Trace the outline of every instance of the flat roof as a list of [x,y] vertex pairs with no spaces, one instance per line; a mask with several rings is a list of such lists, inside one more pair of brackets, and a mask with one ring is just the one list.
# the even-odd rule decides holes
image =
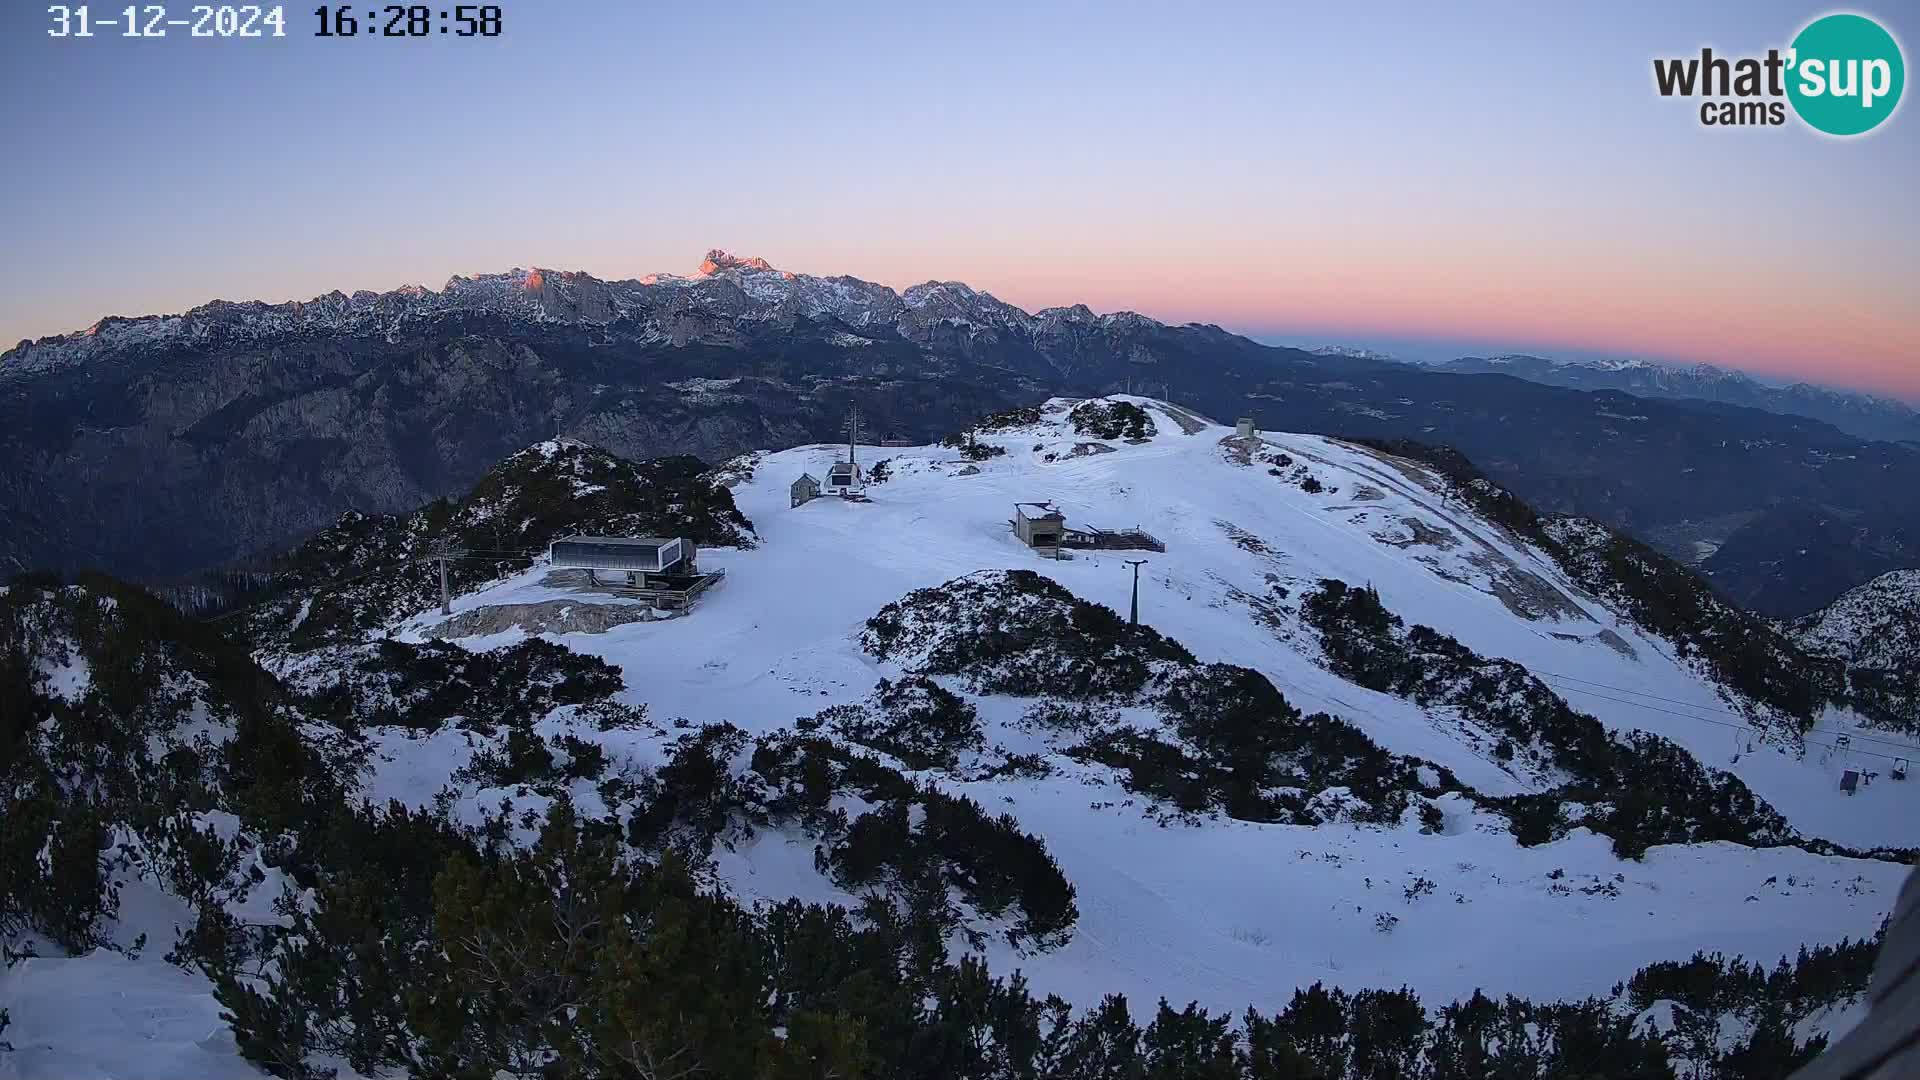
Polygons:
[[550,548],[553,565],[558,568],[622,569],[651,571],[656,572],[681,563],[690,557],[690,548],[684,540],[677,538],[593,537],[571,537],[554,541]]
[[658,547],[681,539],[676,537],[621,537],[578,535],[557,538],[556,543],[571,542],[583,542],[599,544]]

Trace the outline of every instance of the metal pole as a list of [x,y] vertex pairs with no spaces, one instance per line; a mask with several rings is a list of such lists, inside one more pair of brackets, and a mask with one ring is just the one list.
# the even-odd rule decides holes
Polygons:
[[445,617],[451,615],[448,569],[449,561],[453,558],[467,555],[466,549],[454,549],[448,540],[443,538],[437,541],[435,552],[426,558],[439,563],[439,581],[442,598],[442,612]]
[[1131,625],[1137,626],[1139,621],[1138,612],[1138,583],[1139,567],[1145,564],[1148,560],[1127,560],[1126,564],[1132,567],[1133,573],[1132,596],[1130,618]]

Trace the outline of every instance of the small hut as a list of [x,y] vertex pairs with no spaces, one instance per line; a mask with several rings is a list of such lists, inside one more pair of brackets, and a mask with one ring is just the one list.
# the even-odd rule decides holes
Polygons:
[[1236,422],[1236,437],[1245,439],[1255,437],[1257,431],[1253,418],[1249,417],[1239,417]]
[[805,472],[793,482],[790,488],[791,507],[797,507],[820,496],[822,488],[820,480]]

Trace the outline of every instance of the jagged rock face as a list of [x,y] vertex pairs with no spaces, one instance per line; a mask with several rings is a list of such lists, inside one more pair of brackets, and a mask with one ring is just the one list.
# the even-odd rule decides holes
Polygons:
[[393,513],[469,487],[494,460],[540,439],[569,434],[630,458],[689,453],[713,462],[744,451],[839,439],[848,406],[859,405],[869,434],[932,440],[981,415],[1057,395],[1094,396],[1134,387],[1216,416],[1252,415],[1267,429],[1415,439],[1459,448],[1495,480],[1545,510],[1590,516],[1699,566],[1735,601],[1774,616],[1798,616],[1877,574],[1920,560],[1920,506],[1885,495],[1920,486],[1920,449],[1859,441],[1800,418],[1574,391],[1491,376],[1443,374],[1380,360],[1269,347],[1209,325],[1169,326],[1133,313],[1097,314],[1081,305],[1028,312],[957,282],[930,282],[900,291],[849,277],[811,277],[713,251],[697,273],[616,282],[544,268],[450,280],[443,288],[329,294],[301,303],[211,303],[178,316],[104,319],[86,332],[21,344],[0,358],[0,566],[68,570],[90,567],[155,581],[287,546],[351,509]]

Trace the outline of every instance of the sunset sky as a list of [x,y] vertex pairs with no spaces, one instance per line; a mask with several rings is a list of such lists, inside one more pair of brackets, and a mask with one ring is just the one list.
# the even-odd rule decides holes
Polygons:
[[[285,300],[536,264],[616,278],[693,269],[710,246],[763,257],[785,269],[905,284],[956,278],[1029,308],[1069,303],[1211,322],[1270,341],[1382,343],[1429,356],[1490,349],[1718,362],[1755,372],[1920,397],[1920,124],[1910,103],[1871,136],[1838,142],[1802,127],[1702,128],[1696,104],[1656,96],[1650,60],[1700,51],[1761,55],[1828,7],[1775,3],[1284,3],[654,4],[507,0],[499,40],[320,40],[311,6],[288,7],[284,41],[52,40],[44,4],[8,4],[0,18],[7,165],[1,172],[0,342],[82,328],[103,315],[177,311],[212,298]],[[1914,54],[1920,11],[1891,3],[1854,9],[1879,18]]]

